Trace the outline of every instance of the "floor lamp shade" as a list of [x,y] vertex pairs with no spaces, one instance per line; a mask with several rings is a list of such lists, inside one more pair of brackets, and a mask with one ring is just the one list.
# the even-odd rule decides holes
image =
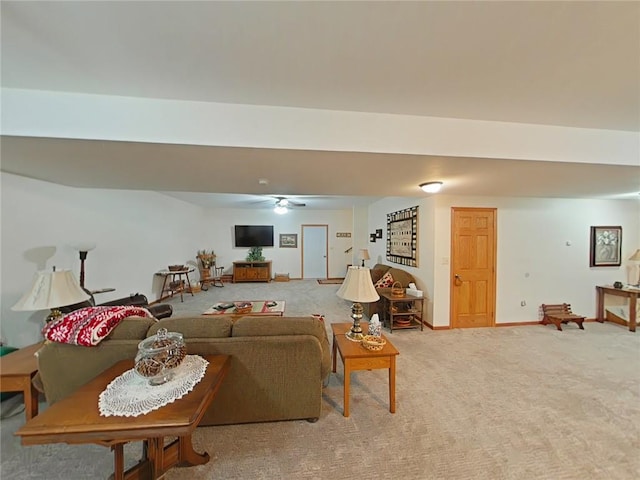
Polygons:
[[24,294],[20,300],[11,308],[15,311],[33,311],[49,309],[53,309],[81,302],[90,298],[90,295],[80,288],[81,287],[71,271],[67,270],[59,271],[38,271],[30,290]]

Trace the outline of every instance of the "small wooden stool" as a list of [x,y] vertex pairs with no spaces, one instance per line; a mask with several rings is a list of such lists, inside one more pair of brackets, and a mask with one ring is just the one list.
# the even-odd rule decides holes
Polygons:
[[562,304],[551,304],[553,305],[542,304],[543,317],[542,324],[546,325],[551,323],[555,325],[558,330],[562,331],[561,324],[570,322],[571,321],[575,322],[581,330],[584,330],[583,323],[586,317],[572,313],[570,304],[564,303]]

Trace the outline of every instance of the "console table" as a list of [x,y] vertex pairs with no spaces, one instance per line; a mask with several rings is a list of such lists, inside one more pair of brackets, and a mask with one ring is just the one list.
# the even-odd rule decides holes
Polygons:
[[611,286],[608,285],[604,286],[596,286],[597,293],[597,297],[596,320],[601,323],[605,322],[604,307],[604,303],[605,295],[609,294],[610,295],[626,297],[629,299],[629,321],[628,323],[629,331],[634,332],[636,331],[636,314],[636,309],[638,297],[640,293],[640,289],[636,289],[624,288],[618,289]]
[[235,261],[233,264],[233,282],[270,282],[272,277],[271,272],[271,261],[256,261],[252,262],[248,261]]

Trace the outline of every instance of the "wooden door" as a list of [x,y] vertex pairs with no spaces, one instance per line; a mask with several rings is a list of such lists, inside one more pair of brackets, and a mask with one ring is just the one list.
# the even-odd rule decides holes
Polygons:
[[466,208],[452,207],[451,277],[450,281],[451,289],[450,324],[452,328],[489,327],[495,326],[496,282],[496,209],[488,208]]

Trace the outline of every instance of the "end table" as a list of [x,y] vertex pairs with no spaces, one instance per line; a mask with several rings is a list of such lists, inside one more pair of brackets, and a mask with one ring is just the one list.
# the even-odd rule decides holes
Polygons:
[[24,396],[25,411],[26,419],[29,420],[38,415],[38,399],[39,393],[33,385],[32,380],[38,370],[37,361],[35,354],[42,346],[42,341],[35,344],[22,348],[6,355],[0,357],[0,392],[22,392]]

